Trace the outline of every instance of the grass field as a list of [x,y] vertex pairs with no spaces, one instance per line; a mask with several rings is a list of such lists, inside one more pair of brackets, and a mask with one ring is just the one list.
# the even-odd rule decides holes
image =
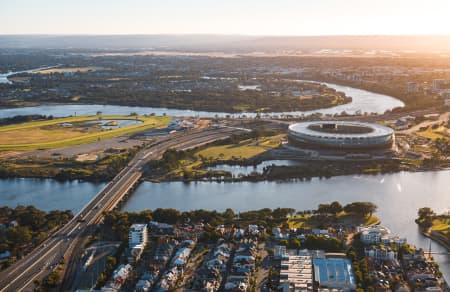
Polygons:
[[432,231],[437,231],[443,234],[448,235],[450,231],[450,218],[445,218],[441,219],[434,219],[432,223],[433,223],[432,227],[431,228]]
[[98,116],[83,116],[81,117],[72,117],[10,125],[6,126],[0,127],[0,151],[11,150],[29,150],[58,148],[88,143],[134,133],[153,128],[158,128],[166,126],[170,122],[171,117],[115,116],[102,116],[102,119],[114,120],[133,119],[137,119],[143,122],[138,124],[111,130],[96,131],[88,130],[81,130],[76,127],[63,127],[58,125],[64,123],[80,123],[98,120]]
[[255,156],[274,148],[278,147],[280,144],[280,139],[285,135],[275,135],[277,136],[263,137],[256,140],[251,139],[243,141],[238,144],[232,144],[216,146],[209,147],[205,149],[201,150],[196,153],[197,156],[202,156],[208,159],[215,160],[247,159]]
[[[317,228],[325,224],[323,223],[325,222],[317,220],[317,218],[311,215],[297,215],[288,218],[287,222],[290,228]],[[375,224],[379,222],[379,217],[378,219],[375,215],[362,217],[361,218],[353,216],[344,212],[339,213],[335,219],[342,223],[355,226],[362,225],[366,226]]]
[[[209,162],[214,161],[234,160],[241,159],[247,159],[279,146],[281,142],[280,141],[284,135],[275,135],[277,136],[262,137],[257,140],[252,139],[244,140],[237,144],[231,144],[216,146],[212,146],[195,152],[195,158],[180,161],[181,166],[179,168],[172,170],[169,174],[169,176],[182,177],[188,172],[191,176],[201,176],[207,173],[209,171],[202,168],[204,162],[200,157],[206,158]],[[227,173],[223,171],[214,171],[215,174],[225,176]]]
[[98,67],[74,67],[70,68],[53,68],[41,70],[36,72],[36,73],[41,74],[63,73],[69,73],[82,72],[95,71],[99,69]]

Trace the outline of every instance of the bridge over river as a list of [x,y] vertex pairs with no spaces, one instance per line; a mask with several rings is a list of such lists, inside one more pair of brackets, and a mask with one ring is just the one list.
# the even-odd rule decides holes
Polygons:
[[7,269],[0,273],[0,291],[24,291],[32,290],[34,280],[42,279],[52,271],[62,259],[66,263],[66,267],[62,290],[67,291],[73,290],[73,280],[79,261],[78,257],[81,253],[85,240],[95,231],[96,227],[103,219],[103,212],[114,209],[140,182],[145,164],[151,160],[159,159],[167,149],[172,148],[179,150],[184,150],[197,147],[217,140],[227,138],[232,134],[243,131],[235,128],[213,128],[215,129],[197,130],[175,133],[165,136],[138,152],[129,164],[73,217],[68,223],[58,230],[26,256]]

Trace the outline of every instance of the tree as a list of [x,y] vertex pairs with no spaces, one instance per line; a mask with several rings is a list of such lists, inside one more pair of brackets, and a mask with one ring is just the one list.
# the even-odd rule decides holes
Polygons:
[[273,214],[272,212],[274,218],[284,218],[289,214],[293,214],[295,213],[295,209],[291,208],[277,208],[273,210]]
[[301,248],[301,241],[297,238],[295,238],[291,240],[291,247],[297,249]]
[[435,216],[435,214],[433,210],[431,208],[427,207],[423,207],[418,210],[418,215],[420,219],[424,219],[426,218]]
[[221,238],[221,234],[219,233],[214,229],[207,231],[203,234],[203,241],[206,242],[211,243],[215,243]]
[[342,206],[339,202],[335,201],[330,204],[330,212],[334,214],[337,214],[343,211],[343,207]]
[[106,259],[106,270],[109,271],[113,271],[117,264],[117,259],[113,256],[108,256]]
[[317,212],[320,214],[331,214],[335,215],[338,213],[342,212],[343,208],[339,202],[335,201],[330,204],[319,204]]
[[434,212],[431,208],[427,207],[423,207],[418,210],[418,217],[415,221],[419,226],[426,229],[430,228],[433,224],[433,219],[436,214]]
[[177,210],[172,208],[164,209],[159,208],[153,211],[153,217],[155,221],[162,222],[171,224],[175,224],[181,217],[181,213]]
[[373,213],[377,210],[377,206],[374,204],[370,202],[355,202],[348,204],[344,207],[344,211],[348,213],[351,213],[357,215],[367,215],[372,216]]
[[60,276],[59,272],[55,271],[53,271],[44,279],[42,284],[44,288],[54,288],[58,286],[60,280]]
[[18,244],[19,246],[23,246],[29,243],[32,239],[32,235],[30,229],[26,226],[17,226],[19,227],[15,227],[10,230],[9,235],[10,240]]
[[235,215],[234,211],[230,208],[227,208],[224,213],[225,220],[230,221],[234,219]]
[[319,204],[317,211],[318,214],[327,214],[331,212],[329,212],[330,208],[330,205],[328,204]]

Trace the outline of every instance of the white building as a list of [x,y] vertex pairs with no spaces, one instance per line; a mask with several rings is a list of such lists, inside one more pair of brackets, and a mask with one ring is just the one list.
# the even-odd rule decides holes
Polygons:
[[280,286],[278,287],[282,292],[299,291],[306,292],[313,291],[313,269],[312,256],[307,252],[306,252],[299,255],[289,256],[283,258],[281,262],[280,281]]
[[148,232],[146,224],[134,224],[130,227],[129,236],[129,247],[132,248],[138,245],[140,245],[145,246],[147,241],[147,236]]
[[395,244],[399,246],[406,243],[406,239],[390,234],[390,230],[380,225],[368,227],[358,227],[357,230],[360,234],[360,238],[363,243],[368,244],[375,244],[382,243],[386,245]]
[[387,234],[389,234],[389,230],[381,226],[374,226],[370,227],[358,227],[358,232],[360,232],[360,238],[363,243],[368,244],[376,244],[381,242],[381,237]]
[[392,261],[397,259],[397,252],[396,252],[392,249],[388,247],[384,247],[373,246],[365,248],[365,255],[374,259],[379,260],[390,260]]

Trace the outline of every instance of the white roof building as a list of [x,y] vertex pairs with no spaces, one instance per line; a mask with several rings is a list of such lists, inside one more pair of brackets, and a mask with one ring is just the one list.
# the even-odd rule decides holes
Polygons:
[[357,230],[360,234],[360,238],[363,243],[368,244],[375,244],[382,243],[386,245],[392,244],[401,245],[406,243],[406,239],[390,234],[390,230],[387,228],[380,225],[365,227],[358,227]]
[[129,247],[132,248],[138,245],[143,245],[141,246],[145,247],[147,241],[147,237],[148,233],[147,226],[146,224],[134,224],[130,227],[129,236]]
[[312,257],[308,252],[303,254],[284,257],[281,262],[280,280],[280,284],[279,288],[284,292],[299,291],[306,292],[313,291],[313,266]]

